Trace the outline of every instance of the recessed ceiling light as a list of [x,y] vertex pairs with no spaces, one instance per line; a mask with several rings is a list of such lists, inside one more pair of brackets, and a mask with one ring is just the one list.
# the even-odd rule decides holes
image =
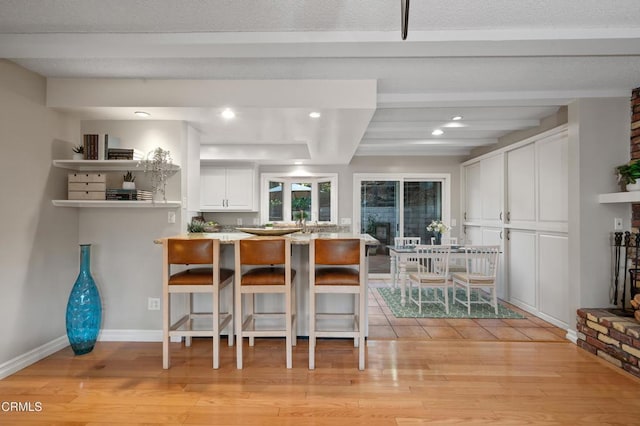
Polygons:
[[236,116],[235,115],[234,111],[228,108],[226,108],[221,114],[223,118],[228,119],[232,119]]
[[133,113],[137,116],[142,117],[150,117],[151,115],[151,114],[145,111],[136,111]]
[[434,129],[436,130],[432,131],[432,135],[437,136],[444,134],[444,131],[440,129]]
[[455,116],[451,118],[451,120],[456,121],[460,120],[464,117],[462,116]]
[[296,165],[302,165],[303,163],[303,161],[299,160],[298,160],[293,163]]
[[309,117],[314,118],[318,118],[322,115],[318,112],[311,112],[309,115]]

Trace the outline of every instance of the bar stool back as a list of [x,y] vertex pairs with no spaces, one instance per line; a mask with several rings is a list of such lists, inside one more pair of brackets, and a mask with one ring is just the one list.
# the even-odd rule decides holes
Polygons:
[[[309,288],[310,297],[309,308],[309,369],[315,369],[315,351],[317,337],[345,337],[354,339],[354,346],[359,347],[359,370],[365,370],[365,343],[367,292],[367,276],[365,250],[365,242],[359,238],[333,239],[324,239],[318,238],[310,241]],[[353,313],[318,313],[316,303],[318,294],[330,294],[328,293],[353,295],[354,301]],[[339,326],[337,320],[343,321],[344,325]]]
[[[295,270],[291,270],[291,248],[289,240],[281,237],[253,237],[235,242],[235,328],[238,341],[236,346],[237,368],[243,369],[243,337],[249,337],[249,345],[253,346],[255,337],[285,337],[286,355],[286,368],[292,368],[292,348],[296,343],[295,284],[294,286]],[[282,294],[284,298],[284,312],[255,312],[254,305],[254,298],[256,294],[270,294]],[[247,311],[242,311],[244,305]]]
[[[233,291],[228,291],[228,300],[229,312],[220,313],[221,290],[233,282],[233,271],[225,268],[220,268],[219,258],[220,244],[219,240],[211,239],[186,239],[170,238],[163,241],[163,368],[168,369],[170,365],[170,357],[169,342],[171,337],[184,337],[186,346],[190,346],[192,337],[213,337],[213,368],[219,368],[219,361],[220,333],[227,324],[232,324],[233,308]],[[171,324],[171,294],[187,294],[187,313]],[[210,293],[212,300],[212,312],[193,312],[193,295],[197,293]],[[172,265],[212,265],[204,267],[189,268],[172,274]],[[234,338],[232,325],[228,332],[228,344],[232,347]]]

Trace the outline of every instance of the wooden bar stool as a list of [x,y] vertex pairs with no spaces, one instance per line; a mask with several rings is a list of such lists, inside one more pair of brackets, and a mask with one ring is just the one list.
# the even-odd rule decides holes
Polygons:
[[[291,270],[291,248],[289,240],[281,237],[254,237],[235,242],[235,330],[238,341],[236,346],[237,362],[237,369],[243,369],[243,337],[249,337],[249,345],[253,346],[255,337],[285,337],[286,353],[286,368],[292,368],[292,348],[296,343],[295,284],[294,286],[295,270]],[[256,294],[279,294],[284,295],[284,312],[267,313],[254,311],[254,298]],[[247,295],[244,301],[247,310],[243,312],[243,295]]]
[[[359,238],[339,239],[319,239],[311,239],[309,257],[309,291],[310,295],[309,312],[309,369],[315,369],[315,356],[316,338],[321,337],[341,337],[354,338],[354,346],[359,348],[359,370],[365,370],[365,342],[367,291],[367,276],[365,252],[365,242]],[[353,294],[354,302],[353,313],[316,313],[316,294]]]
[[[213,368],[219,368],[220,331],[228,324],[232,324],[233,309],[233,291],[228,291],[228,300],[229,312],[220,313],[220,298],[222,290],[233,282],[233,271],[228,269],[220,268],[219,260],[220,244],[219,240],[213,239],[174,239],[170,238],[163,241],[163,368],[168,369],[170,365],[169,341],[171,337],[185,337],[185,345],[190,346],[192,337],[213,337]],[[187,294],[187,313],[175,322],[171,324],[171,294]],[[212,305],[212,312],[193,312],[193,295],[197,293],[211,293]],[[172,265],[212,265],[207,267],[192,268],[172,273]],[[229,347],[233,345],[234,338],[232,325],[230,325],[228,333],[228,341]]]

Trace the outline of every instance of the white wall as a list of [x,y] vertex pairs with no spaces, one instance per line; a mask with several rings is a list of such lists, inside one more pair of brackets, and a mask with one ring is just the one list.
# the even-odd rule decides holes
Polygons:
[[569,121],[569,185],[572,189],[569,193],[569,252],[570,312],[574,317],[577,308],[604,307],[609,305],[609,288],[611,281],[611,258],[610,235],[613,230],[614,217],[624,218],[624,229],[630,229],[630,218],[631,210],[629,204],[598,204],[597,194],[619,191],[614,173],[615,166],[625,163],[630,158],[630,107],[629,98],[609,98],[607,99],[581,99],[569,105],[568,113]]
[[66,198],[66,171],[52,167],[52,159],[71,158],[71,147],[80,141],[80,122],[45,107],[46,82],[44,78],[5,60],[0,60],[0,191],[3,200],[0,212],[0,224],[3,242],[0,246],[0,335],[2,339],[0,346],[0,365],[65,335],[65,314],[67,299],[78,272],[79,263],[78,232],[78,212],[74,209],[52,207],[51,199]]
[[[103,336],[108,333],[110,338],[119,338],[111,334],[121,330],[161,330],[161,311],[147,311],[147,297],[161,298],[162,291],[161,276],[161,246],[154,244],[154,239],[181,233],[181,209],[172,209],[176,214],[176,224],[169,224],[167,216],[170,209],[84,208],[79,210],[79,242],[92,244],[92,272],[101,293],[103,301]],[[148,121],[132,120],[128,121],[82,121],[82,133],[106,133],[120,138],[121,147],[137,148],[146,153],[159,146],[170,151],[174,163],[181,166],[186,144],[186,127],[182,121]],[[167,186],[167,200],[181,200],[182,170],[169,178]],[[136,186],[141,189],[150,189],[147,176],[142,172],[136,172]],[[121,172],[114,172],[115,177],[121,182]]]

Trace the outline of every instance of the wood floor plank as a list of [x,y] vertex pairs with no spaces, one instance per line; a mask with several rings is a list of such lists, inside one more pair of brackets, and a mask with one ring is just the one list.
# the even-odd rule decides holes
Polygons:
[[172,369],[161,369],[161,344],[154,343],[100,342],[89,356],[76,356],[67,348],[5,379],[0,381],[2,400],[42,403],[41,412],[0,412],[0,424],[119,425],[155,424],[160,425],[298,425],[310,423],[320,425],[363,424],[370,426],[438,424],[581,425],[638,424],[640,380],[567,342],[525,342],[446,340],[369,340],[367,347],[367,370],[357,370],[357,352],[352,341],[325,340],[317,352],[318,369],[311,371],[307,368],[308,341],[300,339],[294,351],[294,369],[284,368],[284,346],[280,339],[261,341],[246,351],[246,369],[235,369],[235,348],[223,345],[221,351],[222,367],[216,371],[211,368],[211,345],[208,339],[194,339],[192,348],[172,345]]

